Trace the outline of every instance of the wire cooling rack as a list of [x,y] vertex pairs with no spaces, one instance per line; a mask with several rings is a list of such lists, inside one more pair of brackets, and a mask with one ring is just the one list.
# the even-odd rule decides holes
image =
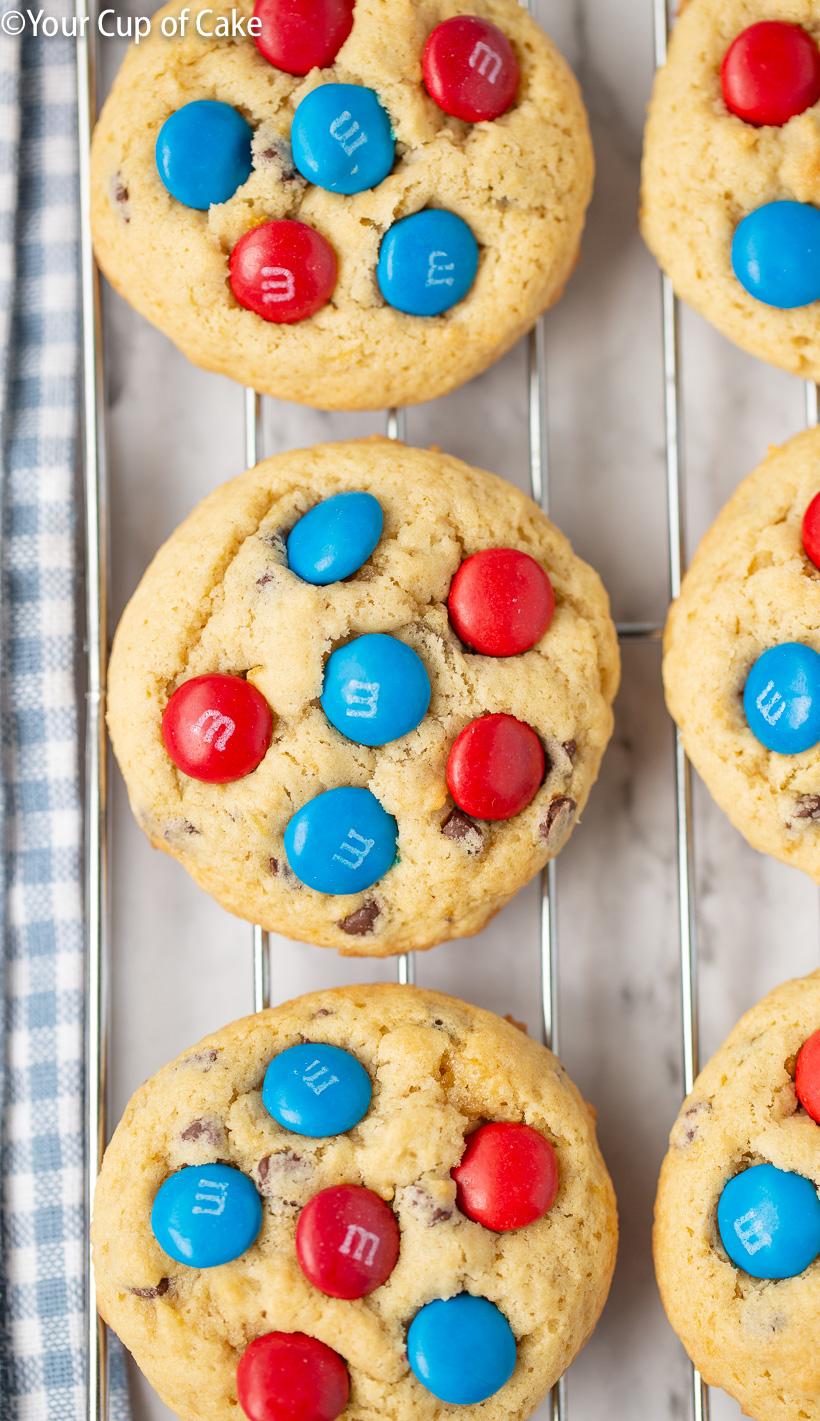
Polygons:
[[[106,1034],[109,959],[108,946],[108,827],[106,775],[105,690],[107,648],[108,540],[104,379],[99,286],[90,240],[88,150],[96,103],[96,0],[75,0],[78,19],[77,61],[80,174],[84,399],[84,475],[87,608],[86,889],[87,1012],[86,1033],[86,1201],[90,1217],[95,1182],[105,1142]],[[677,732],[673,748],[676,803],[678,928],[684,1090],[689,1093],[698,1069],[697,944],[694,884],[691,771]],[[678,596],[684,563],[684,473],[678,306],[667,278],[661,278],[662,342],[665,451],[670,596]],[[532,497],[549,512],[549,436],[547,410],[545,330],[540,321],[528,338],[526,375],[529,429],[529,474]],[[539,908],[540,990],[544,1043],[559,1051],[558,990],[557,863],[551,862],[542,874]],[[106,1334],[97,1317],[90,1250],[88,1258],[88,1421],[107,1421]],[[257,926],[252,929],[253,1009],[268,1007],[276,977],[269,935]],[[261,398],[250,389],[244,393],[244,465],[251,467],[263,455]],[[652,6],[656,65],[665,63],[669,26],[667,0],[646,0]],[[662,627],[650,621],[622,623],[617,628],[622,641],[658,641]],[[693,1368],[690,1411],[693,1421],[708,1421],[709,1392]],[[551,1421],[568,1421],[567,1379],[562,1378],[551,1394]],[[413,952],[396,957],[398,982],[413,983],[417,974]],[[405,412],[393,408],[385,417],[388,438],[405,438]],[[806,423],[818,424],[818,389],[812,383],[806,386]]]

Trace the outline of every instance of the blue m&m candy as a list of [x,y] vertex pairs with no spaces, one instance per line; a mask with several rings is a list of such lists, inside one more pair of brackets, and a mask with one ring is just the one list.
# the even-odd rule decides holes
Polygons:
[[370,494],[358,490],[333,495],[315,506],[297,522],[287,539],[288,562],[292,571],[306,582],[317,585],[326,585],[349,576],[360,568],[374,550],[381,536],[383,525],[383,514],[377,499]]
[[410,1325],[407,1338],[408,1362],[415,1376],[435,1396],[446,1403],[467,1405],[481,1402],[496,1393],[510,1379],[516,1363],[516,1343],[508,1321],[497,1307],[485,1298],[462,1293],[450,1299],[433,1301],[421,1309]]
[[790,309],[807,305],[820,299],[820,210],[811,205],[794,201],[776,201],[759,208],[742,220],[736,230],[732,245],[732,264],[735,276],[749,293],[763,303],[779,309]]
[[298,1134],[315,1138],[345,1133],[353,1128],[369,1110],[372,1094],[371,1080],[363,1065],[350,1053],[334,1045],[306,1043],[293,1046],[274,1057],[267,1069],[263,1086],[263,1103],[270,1115],[282,1125]]
[[252,170],[251,141],[254,133],[246,121],[231,105],[211,100],[197,100],[186,105],[170,116],[162,126],[156,142],[156,162],[159,175],[166,188],[180,203],[198,210],[207,210],[211,205],[226,202],[249,177]]
[[334,651],[326,663],[321,703],[328,720],[343,734],[353,741],[370,746],[380,746],[397,739],[415,729],[427,713],[431,692],[430,681],[421,659],[413,649],[394,637],[382,634],[370,634],[358,638]]
[[392,865],[396,857],[398,828],[395,818],[387,812],[368,789],[345,787],[327,791],[310,800],[289,821],[284,838],[286,854],[291,869],[303,883],[319,892],[334,895],[354,894],[370,887],[383,876]]
[[459,302],[467,293],[475,277],[478,260],[478,245],[468,225],[455,214],[437,209],[427,209],[400,220],[389,229],[381,243],[377,268],[377,279],[381,292],[388,304],[410,315],[431,316],[440,314]]
[[309,181],[322,188],[341,194],[353,194],[375,187],[389,174],[394,161],[395,145],[389,118],[372,89],[356,85],[330,83],[312,90],[296,108],[291,130],[293,160],[300,173]]
[[216,1162],[202,1167],[186,1167],[168,1178],[158,1190],[151,1212],[151,1227],[157,1241],[167,1254],[179,1262],[195,1268],[209,1268],[231,1261],[245,1252],[256,1239],[262,1224],[262,1204],[254,1183],[238,1169]]
[[719,1199],[717,1215],[721,1241],[732,1262],[754,1277],[762,1279],[785,1279],[802,1273],[820,1253],[820,1201],[814,1184],[802,1175],[781,1170],[768,1162],[750,1168],[729,1180]]
[[783,754],[797,754],[814,746],[820,739],[820,654],[801,643],[785,643],[767,650],[759,657],[750,670],[744,690],[743,703],[748,724],[753,734],[767,749]]

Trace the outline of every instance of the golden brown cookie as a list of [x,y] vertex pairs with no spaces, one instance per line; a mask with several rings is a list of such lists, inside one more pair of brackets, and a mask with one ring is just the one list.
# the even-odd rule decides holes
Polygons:
[[750,123],[726,107],[721,84],[721,66],[731,43],[750,26],[773,19],[799,26],[815,41],[820,41],[820,4],[815,0],[779,0],[774,8],[760,0],[686,0],[670,40],[668,63],[656,75],[645,134],[640,224],[645,241],[681,297],[742,348],[785,369],[814,380],[820,379],[820,305],[816,299],[792,309],[780,309],[751,295],[732,272],[732,242],[740,222],[768,204],[791,201],[815,207],[820,201],[820,104],[815,103],[780,125]]
[[[189,7],[185,37],[164,38],[160,26],[183,11],[182,0],[175,0],[154,16],[151,37],[131,47],[96,126],[92,155],[92,220],[97,258],[112,284],[194,362],[273,395],[328,409],[376,408],[434,399],[484,370],[505,352],[559,296],[576,262],[594,169],[587,121],[576,80],[548,38],[517,0],[474,0],[467,10],[493,22],[511,40],[522,75],[512,108],[495,120],[472,124],[444,115],[423,88],[421,60],[426,38],[439,22],[464,10],[449,0],[356,0],[353,29],[332,67],[297,78],[272,67],[249,38],[204,38],[196,34],[197,15],[204,11],[207,31],[234,11],[246,25],[253,12],[252,0],[217,0]],[[318,85],[331,82],[362,85],[374,90],[393,124],[397,146],[393,170],[376,187],[348,197],[308,184],[292,166],[289,138],[295,108]],[[271,323],[237,303],[229,282],[229,256],[239,239],[262,222],[296,218],[326,237],[338,259],[338,278],[329,304],[295,324]],[[445,313],[427,317],[408,315],[386,304],[375,279],[380,243],[393,222],[427,208],[444,208],[467,222],[479,246],[478,275],[466,296]],[[254,129],[252,173],[232,198],[203,212],[184,206],[169,194],[158,175],[154,148],[163,122],[185,103],[205,99],[234,106]]]
[[[227,1421],[237,1417],[236,1367],[251,1342],[270,1332],[306,1333],[339,1353],[351,1378],[348,1417],[488,1417],[492,1421],[529,1416],[590,1335],[605,1301],[615,1261],[617,1222],[613,1189],[596,1143],[593,1116],[554,1055],[499,1017],[437,993],[386,984],[317,992],[225,1027],[163,1069],[134,1095],[106,1153],[96,1195],[92,1232],[99,1307],[164,1400],[185,1421]],[[410,1372],[406,1347],[406,1329],[425,1304],[465,1293],[487,1298],[507,1319],[518,1349],[511,1380],[479,1408],[441,1404]],[[304,1207],[319,1191],[341,1184],[363,1185],[388,1204],[401,1230],[399,1258],[385,1283],[357,1301],[331,1297],[308,1281],[297,1260],[294,1231]],[[236,1260],[202,1270],[174,1261],[156,1241],[149,1221],[157,1191],[178,1170],[217,1163],[242,1172],[261,1194],[262,1224],[257,1240]],[[464,1155],[466,1137],[487,1121],[521,1122],[549,1141],[558,1161],[558,1194],[552,1207],[535,1221],[514,1230],[492,1231],[460,1211],[451,1172]],[[261,1086],[271,1060],[305,1041],[320,1051],[329,1044],[354,1055],[372,1081],[372,1103],[360,1123],[343,1133],[316,1140],[286,1129],[264,1109]]]
[[[777,988],[746,1014],[698,1077],[670,1134],[670,1147],[662,1167],[655,1209],[654,1252],[659,1287],[669,1319],[707,1383],[726,1389],[756,1421],[816,1421],[820,1414],[820,1368],[816,1343],[820,1312],[820,1263],[816,1261],[794,1277],[758,1278],[732,1263],[722,1243],[717,1221],[718,1203],[728,1182],[741,1173],[764,1163],[820,1186],[820,1125],[799,1105],[794,1083],[796,1059],[804,1043],[820,1028],[820,972]],[[757,1258],[767,1245],[759,1217],[740,1216],[741,1234]]]
[[[157,554],[124,614],[114,642],[110,668],[109,727],[136,817],[154,845],[176,856],[198,882],[232,912],[285,935],[357,954],[383,956],[476,932],[561,848],[586,801],[612,728],[611,704],[620,674],[617,642],[602,583],[534,504],[505,481],[445,455],[376,439],[320,446],[271,458],[206,498]],[[258,768],[229,784],[208,784],[180,772],[165,751],[161,720],[172,693],[193,677],[215,672],[242,676],[261,693],[273,712],[273,741]],[[369,633],[389,634],[415,651],[432,683],[429,710],[416,729],[378,748],[357,743],[333,727],[320,704],[327,658],[333,649]],[[319,794],[345,786],[369,790],[397,824],[398,860],[365,892],[318,892],[295,877],[285,851],[284,833],[291,819]],[[485,548],[521,549],[548,573],[557,605],[549,628],[530,651],[504,657],[480,655],[467,649],[451,626],[446,603],[454,576],[466,557]],[[457,735],[483,716],[508,715],[532,728],[545,756],[545,777],[526,807],[505,821],[458,812],[447,782],[448,759]],[[322,500],[346,489],[368,492],[381,504],[385,525],[373,555],[347,580],[320,587],[303,581],[289,568],[285,540],[300,517]]]
[[[820,489],[820,432],[811,429],[772,452],[739,487],[701,543],[683,582],[681,595],[670,610],[664,640],[664,680],[668,709],[681,730],[686,751],[714,798],[752,846],[800,868],[820,882],[820,744],[792,755],[769,750],[756,737],[747,720],[743,698],[747,678],[758,657],[772,647],[795,642],[820,652],[820,572],[804,551],[800,528],[807,507]],[[768,714],[777,717],[779,700]]]

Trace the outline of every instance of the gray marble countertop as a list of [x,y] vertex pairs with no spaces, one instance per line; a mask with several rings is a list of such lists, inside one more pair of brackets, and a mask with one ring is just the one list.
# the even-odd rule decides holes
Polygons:
[[[689,1416],[689,1365],[664,1316],[654,1283],[649,1240],[656,1175],[682,1091],[672,727],[662,701],[659,646],[626,643],[614,737],[584,818],[558,865],[561,1044],[566,1067],[598,1112],[601,1144],[617,1189],[623,1233],[612,1295],[594,1336],[567,1376],[571,1420],[676,1421]],[[667,604],[668,574],[658,272],[639,239],[636,218],[642,122],[652,76],[652,0],[539,0],[537,15],[575,67],[592,120],[599,172],[580,264],[560,305],[546,317],[553,517],[605,579],[617,620],[662,620]],[[113,1002],[111,1084],[114,1119],[138,1084],[203,1034],[252,1009],[251,934],[196,888],[176,863],[152,850],[131,818],[117,772],[113,778]],[[155,550],[201,496],[244,468],[243,393],[237,386],[195,368],[107,289],[105,315],[109,394],[114,616],[118,615]],[[712,1053],[741,1013],[779,981],[814,969],[820,959],[819,894],[810,880],[748,848],[698,783],[695,812],[702,1060]],[[688,547],[692,548],[742,476],[805,421],[803,384],[750,359],[687,312],[683,322]],[[539,888],[531,884],[481,935],[418,956],[418,981],[539,1026]],[[408,441],[436,445],[528,487],[526,351],[520,345],[493,370],[449,398],[408,412]],[[339,958],[331,952],[274,938],[272,992],[274,1001],[320,986],[394,976],[394,963]],[[385,428],[382,415],[332,415],[265,400],[264,453]],[[133,1369],[135,1421],[160,1421],[171,1416]],[[123,47],[107,40],[103,53],[103,92],[116,70]],[[714,1392],[713,1421],[740,1417],[738,1406]],[[120,10],[143,14],[147,6],[129,0]]]

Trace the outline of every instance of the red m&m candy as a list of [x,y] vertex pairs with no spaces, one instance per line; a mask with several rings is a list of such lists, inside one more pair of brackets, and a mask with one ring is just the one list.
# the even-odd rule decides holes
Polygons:
[[505,112],[514,100],[519,80],[519,68],[513,48],[505,34],[492,23],[474,16],[463,15],[453,17],[439,24],[429,36],[423,54],[423,76],[428,93],[445,113],[469,122],[495,119]]
[[454,577],[448,601],[450,620],[459,637],[479,653],[498,657],[515,655],[531,648],[549,627],[555,609],[555,597],[549,578],[537,562],[527,554],[511,548],[493,548],[474,554],[463,562]]
[[457,1202],[459,1209],[471,1219],[494,1231],[518,1229],[540,1218],[552,1207],[558,1190],[558,1167],[555,1152],[550,1142],[538,1132],[524,1123],[497,1123],[484,1124],[469,1136],[461,1163],[450,1172],[457,1185]]
[[312,315],[328,302],[336,284],[337,262],[333,248],[321,234],[303,223],[291,220],[282,220],[262,224],[244,235],[236,244],[230,258],[230,285],[239,303],[270,322],[294,323]]
[[447,761],[447,782],[456,804],[467,814],[477,819],[506,820],[519,813],[534,797],[544,777],[546,762],[541,743],[532,728],[508,714],[498,713],[484,716],[470,723],[455,740]]
[[820,1123],[820,1030],[807,1040],[799,1052],[796,1067],[795,1082],[798,1098],[810,1116]]
[[249,1421],[334,1421],[346,1407],[349,1397],[349,1378],[343,1359],[324,1343],[303,1333],[272,1332],[257,1339],[244,1351],[237,1368],[237,1391],[239,1403]]
[[726,51],[721,69],[721,82],[724,99],[728,108],[747,123],[757,126],[780,126],[812,106],[820,99],[820,52],[813,38],[798,25],[783,21],[758,22],[741,32]]
[[267,752],[273,730],[273,717],[267,701],[253,685],[237,676],[214,673],[197,677],[183,683],[171,696],[162,718],[162,735],[167,753],[177,767],[190,777],[209,783],[225,783],[244,777],[257,767]]
[[805,511],[802,526],[802,538],[805,551],[811,561],[820,569],[820,492],[811,501]]
[[253,38],[260,52],[271,64],[292,75],[304,76],[313,68],[325,68],[331,65],[352,29],[354,0],[256,0],[253,17],[261,21],[261,32]]
[[390,1275],[398,1259],[400,1242],[398,1224],[388,1205],[371,1191],[361,1186],[347,1184],[328,1188],[313,1196],[300,1214],[296,1232],[296,1250],[301,1269],[312,1284],[330,1296],[347,1299],[360,1298],[382,1285]]

